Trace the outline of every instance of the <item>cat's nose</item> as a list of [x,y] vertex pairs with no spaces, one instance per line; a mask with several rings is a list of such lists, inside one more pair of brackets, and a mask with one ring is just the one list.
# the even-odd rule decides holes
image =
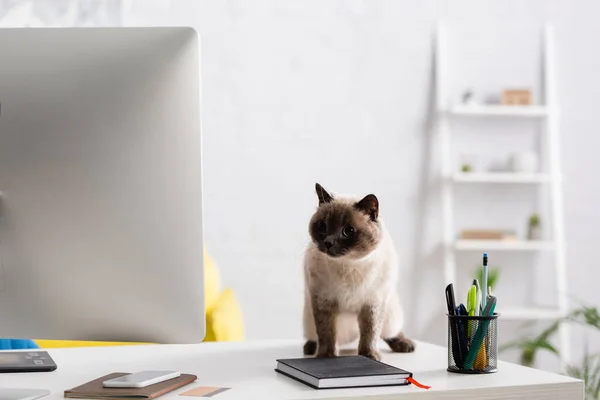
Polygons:
[[334,241],[329,239],[325,239],[324,244],[326,248],[326,249],[330,249],[334,245]]

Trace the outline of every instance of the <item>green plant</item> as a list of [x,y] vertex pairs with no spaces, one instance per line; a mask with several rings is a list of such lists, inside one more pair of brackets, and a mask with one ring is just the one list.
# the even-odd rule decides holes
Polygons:
[[[500,267],[488,267],[488,279],[487,283],[488,287],[492,287],[494,289],[499,277],[500,273]],[[482,266],[478,266],[474,274],[477,278],[480,284],[483,285],[483,270]],[[487,292],[487,289],[484,290]]]
[[461,171],[465,173],[473,171],[472,170],[472,169],[471,165],[467,164],[463,164],[461,167]]
[[499,349],[502,351],[513,348],[521,349],[520,360],[520,364],[531,367],[535,362],[535,358],[539,350],[545,350],[559,356],[559,354],[556,348],[551,344],[550,339],[556,332],[560,326],[560,321],[555,321],[552,325],[536,336],[532,337],[526,337],[504,345]]
[[532,227],[538,227],[540,224],[540,218],[538,214],[536,213],[534,214],[532,214],[529,219],[529,226]]
[[566,371],[568,375],[584,381],[586,397],[586,399],[596,399],[600,398],[600,355],[589,355],[587,349],[581,366],[568,366]]
[[[536,336],[528,336],[502,346],[499,351],[504,351],[508,349],[518,349],[521,351],[520,358],[522,364],[526,366],[533,366],[537,355],[541,351],[547,351],[557,356],[561,354],[551,343],[551,339],[557,332],[562,324],[567,323],[574,323],[593,328],[600,331],[600,313],[596,307],[582,306],[574,310],[566,316],[556,320],[547,328]],[[584,358],[579,366],[575,365],[568,366],[565,372],[569,375],[577,378],[585,380],[586,399],[600,399],[600,355],[590,355],[586,350]]]

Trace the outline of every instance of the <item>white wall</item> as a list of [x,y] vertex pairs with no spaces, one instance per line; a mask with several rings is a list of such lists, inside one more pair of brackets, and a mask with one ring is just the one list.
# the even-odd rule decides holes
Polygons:
[[[570,291],[574,298],[598,304],[600,299],[594,280],[599,279],[594,252],[600,237],[600,191],[597,186],[597,136],[600,56],[597,50],[599,3],[594,0],[414,1],[380,0],[322,1],[239,0],[219,1],[197,0],[151,1],[126,1],[124,25],[192,25],[201,33],[203,48],[203,110],[207,247],[220,265],[224,284],[233,287],[243,304],[248,338],[300,338],[302,293],[301,266],[303,249],[308,240],[307,222],[317,203],[313,190],[315,180],[334,191],[377,194],[386,220],[400,253],[401,292],[409,318],[406,330],[416,337],[442,343],[444,339],[442,258],[439,249],[441,208],[438,188],[439,156],[436,138],[429,134],[429,112],[432,90],[432,34],[435,21],[445,21],[450,36],[452,84],[451,92],[455,99],[466,85],[485,95],[513,85],[533,86],[539,95],[539,36],[543,23],[550,20],[556,28],[562,131]],[[476,226],[486,219],[492,227],[517,227],[522,234],[528,213],[536,210],[536,192],[530,188],[461,188],[457,208],[459,226]],[[501,302],[517,304],[532,300],[549,301],[552,278],[547,276],[549,257],[497,255],[492,260],[504,269],[497,291]],[[500,125],[483,123],[457,125],[457,145],[480,154],[485,162],[502,162],[510,152],[524,146],[535,148],[535,125],[507,123]],[[480,254],[460,256],[461,282],[467,282]],[[541,277],[532,296],[521,277]],[[506,333],[516,325],[504,323]]]
[[[600,57],[595,50],[600,28],[595,21],[600,5],[593,1],[384,1],[237,1],[219,2],[179,0],[173,3],[168,23],[196,26],[203,38],[204,131],[207,245],[222,268],[224,282],[236,290],[244,306],[249,338],[299,337],[302,292],[301,263],[303,248],[308,239],[307,222],[317,203],[312,187],[316,180],[332,190],[360,193],[375,192],[380,198],[382,211],[401,255],[402,293],[409,316],[407,331],[418,337],[443,343],[445,335],[440,248],[440,212],[436,139],[429,136],[428,111],[431,100],[432,28],[437,20],[445,21],[450,37],[455,97],[466,85],[487,93],[512,85],[532,85],[539,90],[539,35],[545,20],[555,24],[559,62],[559,93],[563,113],[562,126],[570,290],[575,298],[598,304],[599,296],[592,281],[600,276],[595,267],[594,249],[600,238],[599,191],[595,184],[599,114],[596,106],[600,85],[597,73]],[[491,226],[524,228],[527,213],[535,210],[535,191],[525,188],[485,188],[461,189],[458,210],[465,227],[489,218]],[[547,257],[497,255],[495,261],[505,269],[498,289],[501,301],[517,304],[531,300],[520,277],[542,276],[535,299],[546,300],[552,277],[543,278],[549,267]],[[534,125],[465,126],[462,144],[500,161],[512,149],[534,145]],[[459,258],[466,281],[480,257],[476,253]]]

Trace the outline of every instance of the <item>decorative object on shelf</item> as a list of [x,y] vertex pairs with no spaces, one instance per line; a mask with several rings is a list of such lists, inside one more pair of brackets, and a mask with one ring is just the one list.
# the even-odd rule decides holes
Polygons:
[[502,92],[502,104],[507,105],[532,105],[532,92],[528,89],[507,89]]
[[461,154],[460,157],[460,171],[464,173],[467,173],[472,172],[476,170],[477,159],[477,155],[473,154]]
[[461,231],[460,236],[461,239],[476,240],[517,240],[517,237],[515,233],[511,231],[499,230],[472,229],[471,229]]
[[535,213],[530,216],[528,226],[528,240],[541,240],[542,233],[541,230],[540,219],[539,214]]
[[472,105],[476,103],[474,99],[472,90],[468,89],[462,95],[462,104],[467,105]]
[[489,105],[497,105],[502,104],[501,97],[501,96],[496,93],[487,94],[484,100],[484,104]]
[[529,151],[523,152],[518,152],[511,155],[509,164],[512,171],[518,173],[537,173],[539,170],[539,157],[535,152]]

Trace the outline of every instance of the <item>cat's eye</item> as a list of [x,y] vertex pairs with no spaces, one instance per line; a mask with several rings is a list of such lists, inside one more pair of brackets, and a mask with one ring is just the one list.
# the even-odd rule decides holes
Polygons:
[[347,226],[343,229],[342,233],[345,237],[349,238],[353,236],[355,233],[355,229],[351,226]]
[[317,225],[317,228],[319,232],[323,234],[326,233],[327,227],[325,222],[323,221],[319,221]]

